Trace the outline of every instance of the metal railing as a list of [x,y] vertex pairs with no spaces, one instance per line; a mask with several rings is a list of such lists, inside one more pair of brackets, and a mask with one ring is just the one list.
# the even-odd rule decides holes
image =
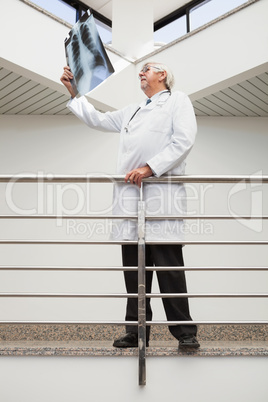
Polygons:
[[[138,203],[138,213],[135,217],[131,215],[131,219],[137,219],[138,227],[138,241],[98,241],[80,240],[76,241],[58,240],[0,240],[0,245],[30,244],[59,245],[121,244],[138,244],[138,267],[91,267],[39,266],[32,267],[28,266],[0,266],[0,270],[57,271],[96,271],[125,271],[129,270],[138,271],[138,294],[99,294],[39,293],[0,293],[0,298],[25,298],[131,298],[138,298],[138,321],[78,321],[0,321],[0,324],[57,324],[126,325],[138,325],[139,385],[146,385],[146,325],[177,325],[181,324],[194,325],[215,325],[224,324],[233,325],[268,324],[268,321],[146,321],[146,298],[167,298],[171,297],[184,298],[264,298],[268,297],[268,293],[206,293],[202,294],[192,293],[175,294],[171,293],[145,294],[145,276],[146,270],[173,270],[196,271],[251,271],[267,271],[268,267],[237,267],[233,266],[215,267],[145,267],[145,244],[165,244],[202,245],[268,245],[267,240],[250,241],[146,241],[145,234],[145,220],[170,219],[215,219],[224,220],[237,218],[230,215],[205,215],[183,216],[163,215],[155,217],[146,216],[145,209],[145,202],[143,198],[143,187],[144,183],[211,183],[257,183],[268,184],[268,176],[247,176],[243,175],[233,176],[216,176],[193,175],[189,176],[164,176],[160,178],[152,178],[144,179],[140,191],[140,199]],[[25,175],[0,175],[0,183],[14,182],[19,183],[105,183],[115,183],[124,182],[124,176],[108,176],[64,175],[55,176]],[[72,215],[61,216],[61,219],[121,219],[127,217],[123,215],[97,215]],[[0,220],[5,219],[57,219],[58,215],[0,215]],[[268,219],[268,215],[242,215],[238,219]]]

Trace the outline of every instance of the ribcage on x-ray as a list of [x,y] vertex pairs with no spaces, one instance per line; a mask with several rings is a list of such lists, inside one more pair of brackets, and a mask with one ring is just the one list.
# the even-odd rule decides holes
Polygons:
[[84,24],[82,24],[80,28],[80,32],[82,41],[83,43],[87,48],[87,49],[91,51],[95,57],[94,58],[94,63],[93,68],[99,65],[104,67],[105,66],[105,62],[100,52],[97,48],[95,44],[91,34],[88,26]]
[[68,62],[75,78],[75,85],[79,93],[83,95],[85,94],[95,87],[111,74],[114,70],[106,54],[95,26],[94,21],[91,14],[85,21],[80,21],[75,25],[70,33],[70,39],[66,45],[66,50],[68,57]]
[[83,71],[82,66],[80,62],[80,49],[78,36],[75,33],[72,38],[72,44],[71,44],[73,60],[73,73],[76,78],[77,83],[83,75]]

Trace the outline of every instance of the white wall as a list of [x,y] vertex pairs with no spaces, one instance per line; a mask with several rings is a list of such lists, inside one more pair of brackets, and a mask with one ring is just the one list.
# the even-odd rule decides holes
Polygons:
[[[198,133],[196,143],[188,159],[188,174],[242,175],[267,174],[268,166],[266,154],[268,144],[267,119],[244,118],[198,118]],[[268,190],[267,185],[247,184],[242,183],[231,185],[209,184],[199,185],[199,200],[195,199],[195,193],[192,186],[188,186],[188,196],[193,198],[188,200],[188,212],[197,211],[201,214],[224,215],[254,215],[268,214],[267,204]],[[187,265],[200,266],[267,266],[267,246],[188,246],[185,250],[185,257]],[[268,277],[266,273],[246,272],[203,273],[188,273],[189,285],[189,291],[198,292],[236,292],[240,293],[267,292]],[[192,309],[196,312],[195,316],[205,319],[212,317],[216,319],[267,319],[267,299],[252,300],[248,299],[219,299],[203,300],[194,299],[192,303]],[[203,222],[204,226],[197,227],[200,233],[188,235],[190,239],[209,240],[267,240],[268,222],[243,220],[221,221],[209,220]]]
[[202,357],[151,357],[147,359],[147,385],[139,388],[137,374],[138,362],[136,357],[17,357],[9,357],[1,357],[0,362],[1,383],[0,392],[1,401],[8,402],[33,402],[62,401],[66,402],[81,401],[103,402],[107,400],[111,402],[159,402],[171,400],[177,401],[182,400],[205,402],[253,402],[266,402],[268,394],[267,375],[267,358],[263,357]]
[[[95,132],[89,129],[73,116],[1,116],[0,155],[0,174],[34,173],[55,174],[86,174],[90,173],[111,174],[115,172],[118,134]],[[199,130],[195,146],[188,159],[187,174],[268,174],[267,152],[268,140],[266,118],[200,118],[198,122]],[[112,197],[112,186],[94,185],[90,194],[82,195],[83,186],[49,185],[38,190],[35,184],[16,184],[5,193],[6,185],[1,184],[1,213],[14,213],[15,206],[20,209],[39,208],[39,213],[56,213],[58,201],[63,200],[63,207],[71,214],[76,208],[79,213],[87,212],[87,205],[80,209],[79,198],[89,204],[94,212],[109,208]],[[82,300],[0,299],[0,319],[79,320],[124,320],[125,300]],[[0,292],[13,292],[124,292],[124,286],[121,272],[77,273],[52,273],[7,272],[1,271],[0,276]],[[60,265],[75,266],[79,265],[116,266],[121,264],[120,246],[59,246],[29,245],[23,246],[1,245],[1,265]],[[267,186],[245,186],[203,184],[199,186],[188,185],[188,212],[214,214],[241,213],[267,213]],[[1,221],[0,237],[8,239],[108,239],[108,227],[100,222],[83,221],[75,222],[71,220],[56,223],[52,221],[22,221]],[[267,266],[267,246],[186,246],[184,250],[185,262],[187,266],[226,266]],[[199,320],[267,320],[267,300],[261,299],[193,299],[191,303],[193,318]],[[267,292],[267,273],[237,272],[221,273],[188,273],[188,292],[230,292]],[[199,224],[195,221],[188,221],[186,228],[188,240],[250,240],[267,239],[267,222],[209,221],[201,220]],[[161,301],[153,300],[155,319],[164,318]],[[93,236],[90,230],[95,228],[98,233]],[[253,210],[257,199],[257,212]],[[46,198],[54,201],[47,203]]]
[[[74,117],[14,116],[1,116],[1,145],[0,170],[2,174],[32,173],[49,174],[95,174],[111,173],[115,172],[118,136],[114,134],[92,133]],[[11,209],[5,201],[5,196],[1,197],[1,205],[2,213],[13,213],[16,208],[39,209],[39,213],[56,213],[60,204],[69,214],[78,209],[80,213],[85,213],[89,210],[100,213],[111,206],[112,194],[112,185],[107,184],[104,188],[94,184],[89,196],[86,191],[81,195],[81,189],[78,185],[68,186],[49,185],[40,190],[34,185],[28,184],[24,185],[18,184],[8,191]],[[30,273],[2,273],[1,291],[78,292],[84,293],[111,292],[111,283],[114,293],[124,291],[123,281],[121,272],[107,273]],[[1,264],[60,265],[74,266],[79,265],[115,266],[121,264],[120,246],[58,246],[37,246],[32,247],[14,246],[1,247]],[[66,300],[48,300],[44,302],[33,299],[19,301],[15,299],[2,301],[2,319],[12,319],[19,316],[23,319],[68,319],[75,320],[100,319],[103,312],[102,320],[123,319],[125,307],[120,308],[120,301],[107,299],[99,302],[100,310],[96,310],[96,300],[78,300],[70,303]],[[90,230],[96,228],[98,232],[104,232],[104,239],[109,237],[107,225],[93,221],[79,221],[75,226],[73,220],[61,222],[49,221],[1,222],[1,238],[60,239],[92,239]],[[80,209],[78,196],[84,201],[84,208]],[[1,185],[1,195],[5,190],[5,185]],[[48,198],[53,202],[45,202]],[[104,275],[106,280],[101,283]],[[62,194],[60,188],[65,189]]]

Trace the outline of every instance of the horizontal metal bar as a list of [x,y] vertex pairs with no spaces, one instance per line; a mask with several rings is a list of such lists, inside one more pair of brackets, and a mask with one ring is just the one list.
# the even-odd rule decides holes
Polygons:
[[39,321],[30,321],[6,320],[0,320],[0,325],[117,325],[121,326],[130,325],[138,325],[138,321]]
[[[83,245],[105,245],[112,244],[116,245],[120,244],[123,245],[128,244],[130,245],[137,244],[137,241],[131,241],[133,240],[125,241],[111,241],[107,240],[101,241],[80,240],[76,241],[64,240],[0,240],[0,244],[7,245],[7,244],[12,245],[26,244],[39,245]],[[146,244],[156,245],[165,244],[170,244],[193,245],[268,245],[268,240],[254,241],[192,241],[174,241],[170,240],[164,241],[147,241]]]
[[[39,321],[32,321],[4,320],[0,320],[0,325],[117,325],[121,326],[130,325],[138,325],[138,321]],[[183,324],[184,325],[267,325],[268,321],[266,320],[248,321],[250,320],[238,321],[206,321],[194,320],[192,321],[147,321],[146,324],[147,326],[160,325],[171,326]]]
[[[0,298],[51,298],[136,298],[139,296],[135,293],[113,294],[100,294],[64,293],[56,294],[58,293],[0,293]],[[146,296],[148,298],[264,298],[268,297],[268,293],[209,293],[147,293]]]
[[66,183],[64,182],[73,183],[107,183],[124,182],[125,176],[121,175],[105,175],[107,176],[99,175],[57,175],[49,174],[45,175],[27,174],[18,174],[14,175],[0,175],[0,182],[7,182],[32,183],[41,183],[39,182],[48,183]]
[[268,293],[147,293],[146,296],[148,298],[256,298],[264,298],[268,297]]
[[232,266],[234,267],[228,266],[230,267],[217,266],[205,267],[199,266],[200,267],[195,267],[179,266],[181,267],[175,266],[169,266],[171,267],[166,266],[160,267],[162,266],[155,266],[153,267],[146,267],[147,272],[148,271],[268,271],[268,267],[238,267]]
[[149,326],[156,325],[165,325],[172,326],[181,324],[186,325],[267,325],[268,321],[267,320],[261,321],[262,320],[254,321],[204,321],[195,320],[191,321],[148,321],[145,323]]
[[17,245],[22,244],[27,245],[25,244],[42,245],[89,245],[93,244],[98,245],[107,245],[111,244],[116,245],[128,244],[130,245],[137,244],[137,241],[108,241],[110,240],[102,241],[93,241],[85,240],[73,241],[65,240],[67,241],[61,240],[0,240],[0,245],[2,244]]
[[128,216],[124,215],[62,215],[10,215],[0,215],[0,219],[53,219],[64,219],[62,220],[69,219],[114,219],[138,219],[138,217],[129,215]]
[[[105,183],[124,182],[125,176],[123,175],[112,175],[108,176],[98,175],[55,175],[49,174],[45,175],[27,174],[20,174],[16,175],[0,175],[0,183],[13,181],[14,182],[37,182],[54,183],[61,182],[100,183]],[[268,183],[268,175],[182,175],[180,176],[168,176],[154,177],[143,179],[143,182],[148,183],[162,182],[173,183],[235,183],[239,182],[252,183],[261,183],[265,184]]]
[[[26,270],[33,271],[137,271],[137,267],[124,266],[110,267],[95,267],[81,266],[76,267],[56,266],[0,266],[0,271],[9,271],[17,270],[22,271]],[[202,266],[197,267],[177,266],[152,266],[154,267],[149,266],[145,268],[148,271],[268,271],[268,267],[261,266],[251,267],[240,267],[230,266],[226,267],[220,266],[202,267]]]
[[245,215],[241,216],[219,215],[183,215],[179,216],[173,215],[159,215],[155,216],[146,216],[147,221],[156,220],[176,220],[174,219],[183,220],[229,220],[252,219],[250,220],[264,219],[268,219],[268,215]]
[[268,175],[237,175],[183,175],[181,176],[162,176],[157,178],[143,179],[144,182],[151,182],[156,181],[154,182],[183,183],[236,183],[240,182],[249,183],[260,183],[264,184],[268,183]]
[[[265,220],[268,219],[268,215],[262,215],[264,216],[256,215],[231,216],[227,215],[184,215],[180,216],[174,215],[158,215],[156,216],[147,216],[145,217],[147,221],[156,220],[193,220],[238,220],[242,219],[255,220],[261,219]],[[65,220],[70,219],[81,219],[85,220],[102,219],[107,219],[111,220],[118,219],[138,219],[138,216],[126,215],[64,215],[4,215],[0,215],[0,219],[48,219],[61,219]]]
[[114,293],[114,294],[86,294],[80,293],[81,294],[72,293],[74,294],[68,293],[58,293],[60,294],[54,293],[4,293],[0,293],[0,298],[137,298],[138,294],[127,293],[121,294]]
[[110,271],[137,271],[138,267],[124,267],[120,266],[114,267],[89,267],[85,266],[79,267],[53,266],[0,266],[0,271],[8,271],[8,270],[12,271],[16,270],[23,271],[76,271]]
[[167,244],[172,244],[191,245],[267,245],[268,241],[264,240],[260,241],[173,241],[170,240],[166,241],[146,241],[146,244],[154,245]]

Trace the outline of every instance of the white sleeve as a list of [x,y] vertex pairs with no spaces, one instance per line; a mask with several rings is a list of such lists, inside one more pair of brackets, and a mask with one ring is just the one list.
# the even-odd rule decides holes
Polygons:
[[81,120],[90,127],[104,131],[120,132],[123,122],[124,110],[103,113],[96,110],[93,105],[89,103],[85,97],[81,97],[79,98],[73,98],[68,102],[67,107]]
[[174,168],[183,162],[190,151],[194,143],[197,129],[196,120],[192,104],[187,95],[181,94],[184,96],[177,99],[174,106],[173,117],[173,130],[170,144],[149,160],[148,159],[147,163],[155,174],[156,177],[158,177]]

